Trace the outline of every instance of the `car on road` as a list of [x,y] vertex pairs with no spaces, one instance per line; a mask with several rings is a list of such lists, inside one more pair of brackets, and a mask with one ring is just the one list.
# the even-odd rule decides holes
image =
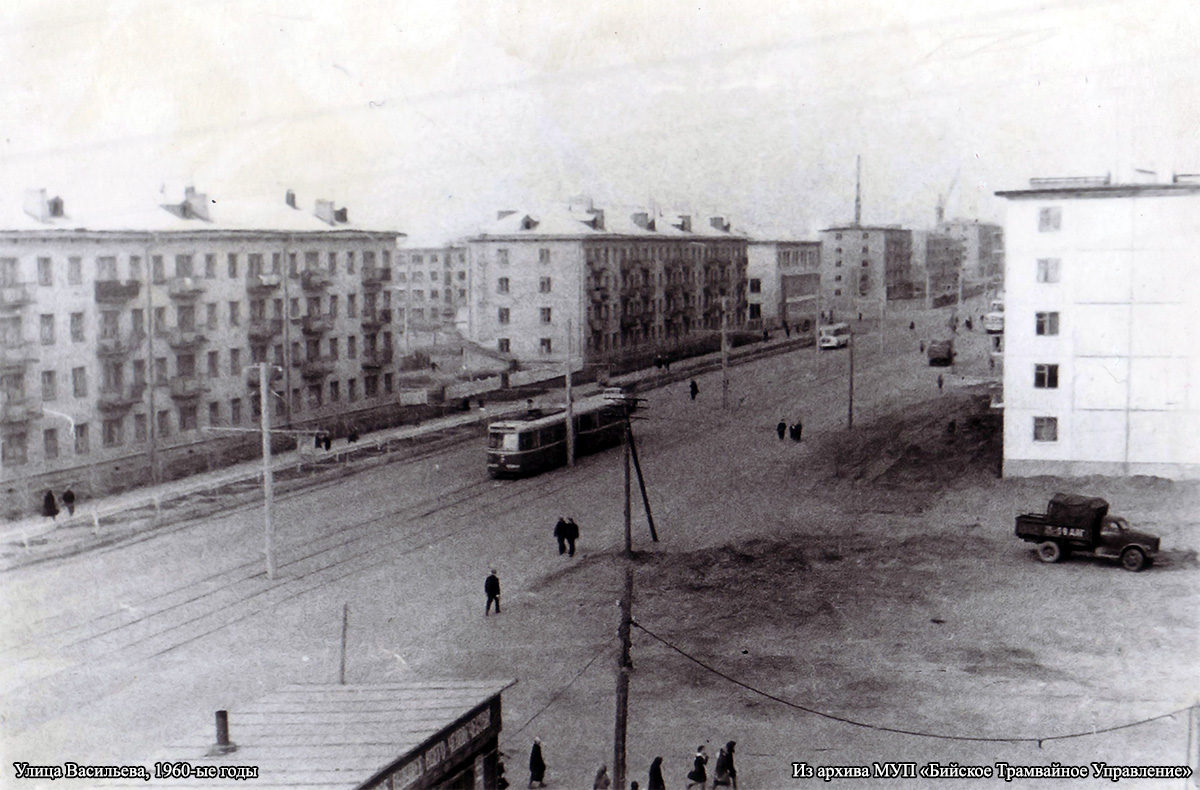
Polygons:
[[943,340],[939,341],[932,341],[928,344],[927,351],[928,364],[931,366],[949,366],[953,363],[954,355],[954,350],[953,341],[949,340]]
[[1015,535],[1025,541],[1036,543],[1038,559],[1047,563],[1059,563],[1072,553],[1078,553],[1118,560],[1127,571],[1138,572],[1151,564],[1159,551],[1160,537],[1132,529],[1124,517],[1108,515],[1109,503],[1103,498],[1057,493],[1050,498],[1046,513],[1032,513],[1017,515],[1015,523]]

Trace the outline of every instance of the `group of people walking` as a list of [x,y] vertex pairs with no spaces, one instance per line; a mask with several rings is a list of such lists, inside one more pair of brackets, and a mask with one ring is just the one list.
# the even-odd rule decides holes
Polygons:
[[787,436],[799,443],[802,439],[802,432],[803,428],[802,421],[798,420],[789,426],[785,419],[781,419],[776,427],[778,438],[782,440]]
[[[575,555],[576,543],[580,535],[579,527],[573,518],[560,516],[553,530],[553,536],[557,539],[559,555],[567,554],[570,558]],[[493,605],[497,614],[501,613],[500,597],[501,591],[500,582],[496,570],[492,569],[485,580],[484,589],[486,597],[485,616],[490,615]]]
[[[734,760],[736,742],[731,740],[721,747],[712,769],[711,788],[725,787],[737,788],[737,772]],[[688,789],[709,787],[709,754],[702,743],[696,750],[691,769],[686,775]],[[529,788],[544,787],[547,767],[540,738],[535,738],[531,749],[529,761]],[[663,767],[663,758],[659,756],[654,758],[648,770],[648,780],[645,790],[667,790]],[[606,763],[598,768],[593,780],[593,790],[609,790],[613,787]],[[642,790],[639,781],[631,781],[629,790]],[[503,776],[503,763],[498,767],[498,774]],[[503,787],[509,786],[506,779]]]

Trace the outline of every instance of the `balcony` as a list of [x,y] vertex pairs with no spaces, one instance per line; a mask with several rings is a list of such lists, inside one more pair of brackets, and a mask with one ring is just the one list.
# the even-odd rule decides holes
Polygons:
[[391,281],[391,271],[387,269],[363,269],[363,275],[362,284],[364,292],[376,292],[382,289],[384,284]]
[[177,376],[170,379],[169,383],[170,393],[173,398],[179,400],[190,400],[198,398],[206,389],[199,377],[195,376]]
[[136,280],[129,280],[124,282],[117,280],[97,280],[94,284],[94,301],[99,304],[106,304],[121,305],[135,299],[139,296],[141,283]]
[[364,351],[361,356],[361,363],[363,368],[379,368],[393,363],[393,351],[390,347],[385,349],[380,349]]
[[168,292],[171,298],[183,301],[196,300],[205,290],[204,284],[192,277],[181,277],[169,281],[168,286]]
[[182,330],[177,328],[171,330],[168,334],[167,339],[170,346],[175,349],[186,349],[195,348],[206,342],[206,337],[197,330]]
[[273,292],[280,287],[282,279],[280,275],[274,274],[262,274],[258,275],[248,275],[246,281],[246,286],[248,293],[256,295],[265,295]]
[[301,288],[306,291],[322,291],[328,287],[331,283],[331,279],[327,273],[317,270],[306,270],[300,273]]
[[97,406],[101,411],[112,412],[123,411],[142,401],[145,390],[145,383],[138,383],[123,387],[102,388],[98,394]]
[[145,333],[132,333],[123,337],[102,337],[98,339],[96,347],[97,355],[102,357],[125,356],[139,348],[146,338]]
[[0,287],[0,311],[17,310],[34,302],[33,289],[27,284],[8,284]]
[[40,413],[40,409],[33,408],[22,396],[7,396],[0,406],[0,423],[9,424],[16,424],[29,422]]
[[[252,368],[246,371],[246,384],[248,388],[257,391],[260,386],[260,375],[257,368]],[[282,370],[272,367],[269,378],[269,387],[281,380],[283,375]]]
[[598,317],[589,317],[588,321],[589,327],[593,332],[600,332],[604,331],[606,324],[604,320]]
[[0,346],[0,371],[11,373],[22,371],[28,365],[37,361],[38,357],[34,351],[22,340],[17,340],[15,344],[9,345],[7,338],[5,343]]
[[277,318],[273,319],[254,319],[249,323],[248,330],[248,335],[251,339],[262,340],[268,340],[281,334],[283,329],[283,323],[282,319]]
[[323,334],[332,331],[334,327],[334,322],[332,318],[322,315],[306,315],[293,320],[297,320],[301,325],[301,331],[305,334],[313,335],[316,334]]
[[604,302],[609,300],[610,296],[609,287],[601,286],[590,288],[592,302]]
[[392,311],[389,309],[381,309],[373,312],[365,312],[362,317],[361,321],[362,325],[365,329],[377,329],[386,324],[392,323]]
[[335,368],[335,360],[331,357],[319,357],[313,359],[305,360],[300,363],[301,376],[306,379],[316,379],[323,378],[333,373]]

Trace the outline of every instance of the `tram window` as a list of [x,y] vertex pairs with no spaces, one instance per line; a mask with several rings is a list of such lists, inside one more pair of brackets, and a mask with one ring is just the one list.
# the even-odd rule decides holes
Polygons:
[[520,434],[519,435],[519,444],[518,449],[522,451],[533,449],[536,445],[535,441],[536,437],[536,432],[525,432]]
[[596,426],[596,415],[591,413],[580,415],[578,422],[580,431],[585,431],[594,429]]

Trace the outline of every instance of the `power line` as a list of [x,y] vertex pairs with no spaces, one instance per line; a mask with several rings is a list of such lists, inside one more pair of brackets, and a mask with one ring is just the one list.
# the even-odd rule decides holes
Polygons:
[[607,646],[598,651],[570,680],[563,686],[552,694],[549,700],[536,712],[519,728],[506,737],[515,737],[525,730],[529,725],[556,702],[604,653],[607,648]]
[[1083,732],[1037,737],[995,737],[950,735],[897,728],[862,722],[822,711],[799,704],[762,690],[736,679],[695,657],[676,645],[646,628],[636,621],[632,621],[632,625],[679,654],[713,674],[749,691],[789,707],[827,719],[854,726],[890,733],[944,740],[980,742],[1035,743],[1040,747],[1046,741],[1063,740],[1107,733],[1135,727],[1188,712],[1192,706],[1132,722]]

